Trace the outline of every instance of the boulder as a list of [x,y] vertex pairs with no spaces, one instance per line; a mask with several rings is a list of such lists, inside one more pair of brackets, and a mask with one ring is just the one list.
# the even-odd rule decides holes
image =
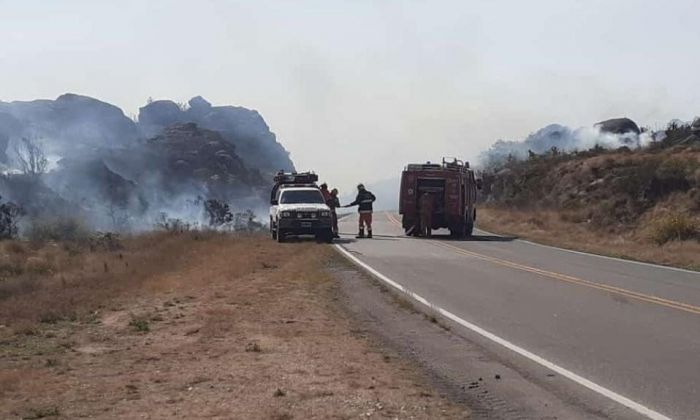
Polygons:
[[139,127],[142,134],[146,137],[150,137],[157,134],[163,128],[167,126],[178,122],[182,122],[182,110],[175,102],[168,100],[157,100],[149,103],[139,109]]
[[[10,115],[21,124],[17,135],[40,140],[47,153],[66,157],[78,152],[98,148],[109,148],[122,147],[134,141],[137,136],[136,124],[124,115],[123,111],[117,107],[90,97],[67,93],[53,100],[17,101],[0,104],[0,112]],[[5,125],[0,120],[0,126]]]
[[212,107],[211,103],[210,103],[200,96],[196,96],[189,100],[188,103],[189,107],[188,111],[192,114],[203,115],[209,112]]
[[632,120],[628,118],[624,117],[622,118],[616,118],[603,121],[596,123],[594,126],[599,128],[602,132],[617,134],[622,134],[633,133],[637,135],[641,133],[639,126]]
[[163,128],[176,123],[195,123],[202,128],[219,132],[222,140],[232,144],[236,149],[238,154],[249,166],[258,168],[267,175],[273,174],[280,170],[292,171],[294,167],[290,159],[289,154],[277,140],[275,134],[271,132],[265,121],[257,111],[235,106],[214,106],[201,96],[197,96],[188,101],[189,107],[184,110],[173,101],[154,101],[141,108],[139,114],[139,124],[142,134],[146,137],[156,136]]
[[689,136],[681,140],[679,144],[687,145],[694,144],[700,144],[700,131],[696,134],[695,132]]
[[696,134],[700,135],[700,117],[699,117],[695,119],[691,125],[691,132]]
[[[148,154],[153,157],[153,167],[159,168],[159,176],[176,191],[179,185],[206,180],[208,190],[223,190],[227,188],[234,194],[240,193],[236,189],[241,187],[244,193],[250,193],[250,187],[262,187],[266,183],[257,172],[249,170],[243,160],[236,152],[236,148],[230,143],[224,140],[221,134],[215,131],[204,129],[193,123],[177,123],[167,127],[157,136],[148,141]],[[241,185],[224,185],[228,179],[241,180]]]

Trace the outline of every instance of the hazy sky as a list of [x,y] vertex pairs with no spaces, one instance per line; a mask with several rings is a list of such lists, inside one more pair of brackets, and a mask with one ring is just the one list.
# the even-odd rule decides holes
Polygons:
[[660,125],[672,118],[690,119],[700,113],[700,4],[697,0],[675,1],[360,1],[100,1],[0,0],[0,100],[54,98],[66,91],[89,95],[118,105],[130,116],[150,97],[183,101],[200,94],[215,104],[236,104],[259,110],[300,169],[314,169],[326,179],[342,187],[396,176],[405,163],[451,155],[471,159],[498,138],[521,138],[552,121],[578,127],[611,117],[628,116],[645,125]]

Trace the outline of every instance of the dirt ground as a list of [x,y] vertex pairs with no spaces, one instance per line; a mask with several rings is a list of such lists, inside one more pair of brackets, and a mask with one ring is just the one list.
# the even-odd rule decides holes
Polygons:
[[[426,373],[396,352],[368,336],[348,314],[335,282],[327,268],[334,251],[329,247],[312,243],[279,244],[259,236],[204,235],[186,233],[153,235],[124,241],[119,250],[85,251],[4,246],[2,255],[14,260],[16,276],[31,278],[31,288],[16,283],[0,292],[0,418],[226,418],[257,419],[328,418],[468,418],[468,409],[442,396]],[[46,263],[40,271],[34,268],[40,259]],[[12,277],[6,273],[0,282],[12,282]]]
[[554,211],[538,211],[526,210],[522,211],[487,207],[479,209],[477,227],[493,233],[515,236],[544,244],[575,250],[628,259],[696,270],[700,270],[700,241],[692,239],[683,241],[671,241],[661,245],[655,244],[641,233],[632,231],[626,234],[616,234],[593,229],[584,223],[574,223],[563,220],[562,215]]

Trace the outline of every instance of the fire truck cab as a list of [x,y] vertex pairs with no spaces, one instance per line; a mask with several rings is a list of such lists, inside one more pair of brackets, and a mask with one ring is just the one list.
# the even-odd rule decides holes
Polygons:
[[461,238],[471,236],[476,218],[477,189],[481,187],[480,182],[476,178],[473,170],[469,169],[469,163],[454,159],[448,160],[443,158],[442,163],[408,164],[402,172],[399,202],[399,212],[402,216],[402,225],[407,235],[418,235],[420,231],[420,214],[419,201],[421,196],[426,193],[430,194],[433,201],[432,224],[431,229],[448,228],[452,236]]

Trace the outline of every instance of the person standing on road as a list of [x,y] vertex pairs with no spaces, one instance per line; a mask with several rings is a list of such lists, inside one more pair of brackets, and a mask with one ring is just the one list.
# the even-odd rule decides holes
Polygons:
[[358,191],[355,201],[343,207],[359,206],[358,210],[359,212],[359,232],[356,238],[365,238],[364,227],[366,226],[368,231],[367,238],[372,238],[372,224],[373,202],[377,199],[370,191],[366,190],[363,184],[359,184],[357,187]]
[[338,219],[336,210],[340,205],[338,194],[338,190],[335,188],[330,191],[330,197],[326,203],[331,210],[332,226],[333,230],[334,238],[339,238],[338,229]]
[[431,237],[432,233],[432,215],[434,208],[434,204],[432,194],[426,192],[419,198],[420,226],[420,232],[421,236]]

